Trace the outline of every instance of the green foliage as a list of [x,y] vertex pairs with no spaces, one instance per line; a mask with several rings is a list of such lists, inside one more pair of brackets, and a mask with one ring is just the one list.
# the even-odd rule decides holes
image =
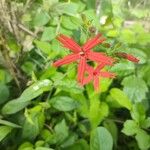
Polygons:
[[144,80],[135,76],[130,76],[125,78],[124,78],[122,82],[122,84],[124,87],[123,91],[124,89],[124,91],[133,102],[140,102],[144,99],[146,98],[146,93],[148,90],[147,86]]
[[[150,149],[150,97],[150,42],[149,14],[150,1],[134,0],[68,0],[39,0],[35,1],[27,0],[13,0],[9,1],[5,0],[0,5],[0,27],[1,25],[0,34],[0,149],[9,150],[110,150],[114,149],[121,150],[146,150]],[[100,92],[95,93],[91,83],[83,87],[76,81],[77,65],[74,63],[57,68],[53,67],[53,62],[71,53],[61,45],[56,38],[60,33],[72,37],[79,45],[83,45],[87,40],[100,32],[107,39],[104,43],[97,46],[93,50],[99,52],[104,52],[108,55],[117,59],[113,66],[107,66],[109,70],[116,73],[116,79],[100,78]],[[116,57],[116,52],[124,52],[132,54],[137,57],[140,61],[135,64],[129,61]],[[97,66],[89,61],[89,65]]]
[[130,110],[131,110],[132,105],[130,101],[126,95],[125,96],[124,92],[119,89],[115,88],[114,88],[110,90],[110,94],[114,100],[116,100],[121,106],[125,107]]
[[93,150],[112,150],[113,142],[112,136],[111,135],[107,129],[103,127],[97,127],[97,128],[93,130],[91,134],[90,145],[90,149]]
[[0,126],[0,141],[1,141],[11,132],[12,128],[8,126]]
[[70,111],[74,109],[78,108],[79,104],[78,102],[71,98],[66,96],[57,96],[53,98],[52,98],[50,102],[50,103],[52,106],[53,107],[60,111]]

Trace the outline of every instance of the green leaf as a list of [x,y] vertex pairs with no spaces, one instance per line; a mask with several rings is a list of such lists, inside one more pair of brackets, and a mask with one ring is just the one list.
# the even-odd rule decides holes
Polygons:
[[[110,17],[112,17],[113,14],[112,9],[112,5],[111,0],[101,0],[100,3],[100,16],[106,16],[106,15]],[[106,6],[107,6],[107,7],[106,8]]]
[[96,0],[90,0],[86,1],[88,9],[96,9],[96,5],[94,4],[96,4]]
[[132,110],[131,112],[130,112],[133,119],[140,124],[141,123],[146,119],[145,110],[144,106],[140,103],[137,103],[133,105]]
[[33,147],[33,145],[29,142],[25,142],[19,146],[18,150],[34,150]]
[[120,62],[114,65],[111,70],[112,72],[116,72],[118,76],[124,76],[134,72],[135,66],[132,62],[126,61],[124,62]]
[[0,124],[4,125],[15,128],[20,128],[22,127],[14,123],[4,120],[0,119]]
[[26,118],[24,123],[23,128],[22,134],[23,138],[32,140],[36,138],[36,137],[40,132],[42,129],[44,125],[45,119],[44,113],[41,106],[36,106],[31,109],[29,109],[27,110],[25,116],[26,114]]
[[65,120],[63,120],[55,126],[54,131],[55,129],[56,139],[57,143],[61,143],[62,142],[67,138],[69,134],[67,125],[66,124]]
[[124,78],[122,82],[123,87],[124,85],[123,91],[126,93],[130,100],[132,100],[134,102],[140,102],[144,99],[146,98],[146,92],[148,92],[148,89],[146,84],[144,80],[135,76],[129,76],[125,78]]
[[0,82],[4,84],[10,82],[12,78],[9,72],[6,71],[2,69],[0,69]]
[[105,78],[101,80],[100,87],[100,91],[102,92],[106,92],[111,84],[112,82],[112,80]]
[[123,29],[121,32],[120,36],[120,40],[123,42],[130,44],[132,44],[136,43],[136,36],[134,31],[127,29]]
[[8,88],[5,84],[1,83],[0,84],[0,104],[1,104],[8,100],[9,94],[9,89]]
[[93,128],[97,127],[98,123],[99,125],[100,120],[99,116],[100,108],[100,99],[99,101],[98,97],[93,97],[92,99],[91,97],[90,104],[89,116],[88,117],[90,121],[90,123],[92,127]]
[[58,110],[63,111],[70,111],[79,107],[79,103],[75,100],[69,97],[65,96],[57,96],[55,97],[50,100],[50,104],[55,108]]
[[62,20],[61,23],[63,27],[68,29],[73,30],[78,28],[78,26],[72,22],[71,17],[66,16],[62,16]]
[[89,106],[88,101],[84,95],[83,93],[78,94],[74,93],[71,93],[71,97],[72,97],[77,100],[80,104],[80,105],[77,110],[80,115],[85,118],[87,118],[89,113]]
[[142,128],[145,128],[146,129],[150,127],[150,117],[146,118],[141,124]]
[[104,126],[111,134],[112,135],[115,146],[117,146],[118,136],[118,130],[117,126],[114,121],[107,119],[109,120],[104,121]]
[[54,150],[54,149],[46,147],[36,147],[35,150]]
[[50,8],[51,8],[56,4],[58,3],[58,0],[42,0],[43,2],[43,8],[48,12]]
[[97,127],[97,128],[93,130],[91,134],[90,145],[90,150],[112,150],[113,146],[113,140],[111,135],[107,129],[103,127]]
[[64,79],[62,80],[57,82],[57,80],[55,80],[56,87],[57,87],[64,91],[76,94],[82,93],[84,89],[82,88],[84,87],[79,86],[79,85],[76,81],[68,79]]
[[137,141],[138,145],[141,150],[148,150],[150,147],[150,135],[147,134],[146,131],[145,131],[141,129],[139,129],[136,136],[135,137]]
[[2,109],[2,113],[5,114],[11,114],[15,113],[19,111],[25,107],[29,104],[31,100],[42,94],[43,92],[48,91],[50,90],[52,83],[50,80],[46,79],[45,80],[37,81],[39,82],[35,83],[29,87],[25,90],[24,91],[19,98],[13,100],[8,102],[9,103],[6,103]]
[[53,27],[45,27],[41,38],[42,41],[50,41],[56,37],[56,29]]
[[0,142],[12,131],[12,127],[6,126],[0,126]]
[[89,146],[87,142],[84,140],[82,139],[76,142],[72,145],[68,147],[65,148],[65,150],[89,150]]
[[50,19],[50,15],[49,17],[48,13],[41,9],[42,10],[39,10],[37,11],[35,16],[33,20],[34,27],[35,26],[42,26],[46,24],[47,24]]
[[55,9],[56,9],[56,11],[60,14],[65,14],[73,16],[77,14],[78,6],[76,3],[70,2],[68,3],[58,3],[58,4]]
[[127,96],[126,96],[124,92],[117,88],[112,88],[110,91],[110,93],[111,97],[115,100],[122,106],[130,110],[131,110],[132,105],[130,101]]
[[26,74],[31,75],[33,71],[34,71],[36,67],[34,63],[30,61],[25,61],[25,62],[21,67],[21,68]]
[[127,120],[124,124],[124,126],[122,130],[123,133],[129,136],[132,136],[136,134],[139,128],[138,124],[133,120]]
[[89,93],[90,103],[89,109],[88,118],[90,122],[91,126],[92,129],[96,128],[104,118],[108,115],[109,111],[108,105],[104,102],[100,102],[99,97],[100,96],[96,93]]
[[49,144],[53,144],[56,143],[55,138],[54,140],[54,135],[47,129],[43,129],[40,134],[42,138],[45,142]]
[[95,27],[95,25],[98,29],[99,27],[99,20],[95,13],[95,10],[91,9],[87,10],[82,13],[86,16],[87,19],[91,24],[92,25]]
[[38,48],[44,53],[49,55],[51,51],[51,47],[50,43],[42,41],[35,40],[34,43],[36,44],[37,48]]

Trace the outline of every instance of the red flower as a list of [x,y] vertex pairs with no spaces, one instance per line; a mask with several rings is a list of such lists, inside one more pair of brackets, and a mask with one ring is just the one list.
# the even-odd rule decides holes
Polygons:
[[86,70],[88,73],[88,77],[84,78],[82,85],[84,85],[88,83],[92,80],[93,80],[94,88],[97,92],[99,89],[99,81],[100,83],[99,79],[100,75],[101,77],[110,78],[114,78],[116,75],[114,73],[108,72],[101,72],[101,71],[105,66],[105,64],[103,63],[99,65],[95,68],[97,69],[95,69],[88,65],[86,65]]
[[86,66],[86,61],[89,60],[90,60],[103,63],[106,65],[112,65],[114,61],[115,60],[105,55],[104,53],[96,52],[91,51],[92,48],[101,43],[106,39],[102,38],[100,40],[101,34],[99,34],[93,38],[89,40],[81,47],[72,39],[71,38],[61,34],[57,38],[62,44],[64,47],[69,49],[74,53],[69,55],[64,57],[64,58],[59,60],[55,62],[54,61],[54,66],[58,67],[59,66],[66,64],[68,64],[75,61],[79,60],[78,69],[78,81],[82,83],[84,76],[84,74]]
[[120,57],[121,57],[133,62],[138,63],[139,61],[139,59],[130,54],[128,54],[123,52],[119,52],[115,54]]

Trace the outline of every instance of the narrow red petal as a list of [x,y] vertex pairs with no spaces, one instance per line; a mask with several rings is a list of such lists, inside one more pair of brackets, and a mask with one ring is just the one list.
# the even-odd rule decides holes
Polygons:
[[133,62],[138,63],[140,60],[132,55],[128,54],[127,53],[127,58],[128,60]]
[[107,65],[105,63],[102,63],[98,65],[95,70],[96,72],[100,72],[98,71],[102,69]]
[[52,64],[56,67],[57,67],[62,65],[71,63],[71,62],[75,61],[81,57],[77,54],[71,54],[69,55],[64,57],[64,58],[57,61]]
[[89,51],[87,54],[88,59],[94,61],[104,63],[107,65],[113,65],[114,60],[115,61],[113,58],[103,55],[102,53]]
[[91,48],[88,48],[92,46],[89,46],[99,40],[99,37],[103,35],[99,34],[97,35],[93,38],[88,40],[82,47],[85,52],[87,50]]
[[84,51],[88,51],[92,48],[99,44],[100,44],[104,41],[105,41],[104,37],[103,39],[99,39],[90,45],[85,49],[84,50]]
[[76,53],[81,51],[81,48],[73,39],[66,36],[62,34],[58,36],[57,39],[62,43],[64,47],[68,48],[74,52]]
[[139,59],[130,54],[128,54],[123,52],[119,52],[115,54],[118,55],[118,56],[126,59],[133,62],[138,63],[139,61]]
[[93,78],[90,74],[89,76],[83,79],[83,81],[82,85],[85,85],[89,83]]
[[83,81],[84,75],[86,67],[86,58],[85,57],[81,57],[80,60],[78,67],[78,75],[77,76],[78,80],[82,85]]
[[99,78],[100,77],[96,76],[95,75],[94,80],[93,82],[95,91],[98,92],[99,90]]
[[95,69],[87,64],[86,65],[86,71],[92,75],[93,75],[94,70]]
[[106,78],[115,78],[116,76],[116,74],[115,73],[107,72],[100,72],[99,75]]

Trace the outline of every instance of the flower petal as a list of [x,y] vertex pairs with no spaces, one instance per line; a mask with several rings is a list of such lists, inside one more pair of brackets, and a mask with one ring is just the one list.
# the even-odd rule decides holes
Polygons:
[[86,58],[84,57],[80,57],[80,61],[78,67],[78,73],[77,77],[78,81],[82,84],[83,80],[86,67]]
[[79,54],[71,54],[69,55],[64,57],[64,58],[57,61],[52,64],[56,67],[66,64],[68,64],[75,61],[80,58]]
[[106,40],[104,38],[100,39],[98,38],[103,35],[99,34],[98,35],[91,39],[86,42],[82,47],[84,51],[88,51],[89,50],[95,46],[103,42],[104,41]]
[[100,72],[99,75],[106,78],[115,78],[116,76],[116,74],[115,73],[107,72]]
[[118,56],[129,60],[130,61],[137,63],[139,62],[139,59],[130,54],[128,54],[123,52],[119,52],[115,54],[118,55]]
[[102,63],[100,64],[96,67],[95,72],[100,72],[98,71],[102,69],[107,65],[105,63]]
[[87,54],[88,59],[94,61],[105,63],[107,65],[113,65],[113,62],[116,61],[112,58],[107,56],[102,53],[89,51]]
[[86,71],[92,75],[93,75],[94,70],[95,69],[87,64],[86,65]]
[[83,85],[88,84],[93,78],[90,74],[89,76],[84,78],[82,84]]
[[94,88],[96,92],[99,91],[99,77],[98,76],[94,76],[94,82],[93,80]]
[[65,47],[71,50],[75,53],[77,53],[81,51],[81,47],[72,39],[62,34],[60,34],[57,38],[63,45]]

